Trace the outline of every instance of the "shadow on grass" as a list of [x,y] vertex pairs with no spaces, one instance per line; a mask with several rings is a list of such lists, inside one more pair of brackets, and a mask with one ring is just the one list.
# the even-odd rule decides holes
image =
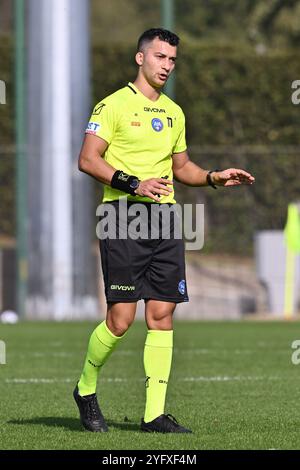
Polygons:
[[135,431],[140,431],[140,427],[138,424],[129,422],[128,421],[124,422],[120,422],[106,420],[108,426],[114,428],[121,430],[132,431],[137,432]]
[[[73,431],[80,431],[85,432],[78,418],[49,417],[36,417],[38,418],[24,419],[17,419],[8,421],[7,424],[24,425],[32,424],[39,425],[45,425],[51,427],[61,427]],[[107,425],[112,428],[129,431],[139,431],[140,427],[136,423],[111,421],[107,420]]]
[[83,429],[80,423],[79,419],[74,418],[54,417],[35,417],[37,418],[25,419],[16,419],[8,421],[8,424],[23,425],[33,424],[38,425],[44,425],[52,427],[61,427],[69,430],[76,431],[80,431]]

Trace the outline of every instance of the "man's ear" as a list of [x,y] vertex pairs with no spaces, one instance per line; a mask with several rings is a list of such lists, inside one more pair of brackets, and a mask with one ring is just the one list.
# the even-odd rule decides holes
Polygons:
[[140,67],[143,64],[144,56],[143,52],[139,51],[138,53],[137,51],[135,58],[136,62]]

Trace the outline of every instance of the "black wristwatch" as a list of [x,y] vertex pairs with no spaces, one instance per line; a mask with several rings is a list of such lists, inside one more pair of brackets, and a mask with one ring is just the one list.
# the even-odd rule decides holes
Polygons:
[[221,171],[220,169],[216,169],[208,171],[206,179],[208,184],[209,185],[213,187],[215,189],[217,189],[217,187],[213,182],[211,177],[211,173]]
[[135,178],[131,180],[130,183],[130,187],[133,191],[133,192],[139,187],[140,181],[138,178]]

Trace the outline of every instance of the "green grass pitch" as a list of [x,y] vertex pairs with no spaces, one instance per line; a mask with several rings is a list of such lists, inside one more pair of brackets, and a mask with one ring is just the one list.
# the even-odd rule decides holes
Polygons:
[[300,366],[292,363],[292,342],[300,337],[299,323],[267,322],[177,322],[175,326],[173,366],[169,383],[166,412],[174,415],[180,423],[195,431],[192,435],[173,435],[144,434],[139,432],[139,425],[144,409],[144,374],[142,357],[146,328],[143,322],[136,322],[103,368],[98,387],[98,394],[100,405],[109,425],[110,432],[105,434],[82,431],[72,393],[82,367],[88,339],[95,325],[91,323],[21,323],[14,325],[0,325],[0,339],[6,343],[6,364],[0,365],[0,449],[147,449],[169,450],[216,449],[300,449]]

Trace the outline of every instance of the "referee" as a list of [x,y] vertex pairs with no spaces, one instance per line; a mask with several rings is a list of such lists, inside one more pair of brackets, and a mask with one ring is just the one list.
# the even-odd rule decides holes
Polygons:
[[[189,186],[228,186],[254,183],[254,177],[244,170],[232,168],[225,170],[206,171],[195,164],[188,157],[185,136],[185,118],[182,109],[161,91],[175,67],[179,39],[177,35],[164,29],[151,29],[144,32],[139,39],[135,58],[138,68],[136,79],[95,105],[86,133],[79,159],[79,169],[104,184],[103,203],[116,211],[118,221],[119,199],[127,197],[128,209],[137,202],[145,208],[147,215],[147,231],[151,232],[151,208],[165,204],[170,206],[175,203],[173,185],[173,178]],[[171,236],[165,239],[160,233],[157,239],[139,239],[132,237],[103,238],[100,242],[101,257],[107,303],[107,317],[93,332],[90,338],[83,370],[73,394],[79,409],[82,424],[87,430],[95,432],[107,432],[108,428],[97,401],[96,388],[99,372],[134,320],[138,300],[145,299],[145,318],[148,329],[144,350],[144,364],[146,380],[146,403],[144,416],[141,421],[141,430],[145,432],[178,433],[188,433],[192,431],[179,424],[173,416],[165,413],[165,400],[172,359],[173,339],[172,316],[177,303],[188,301],[185,278],[184,241],[174,236],[174,224],[171,223]],[[161,217],[160,230],[163,221]]]

